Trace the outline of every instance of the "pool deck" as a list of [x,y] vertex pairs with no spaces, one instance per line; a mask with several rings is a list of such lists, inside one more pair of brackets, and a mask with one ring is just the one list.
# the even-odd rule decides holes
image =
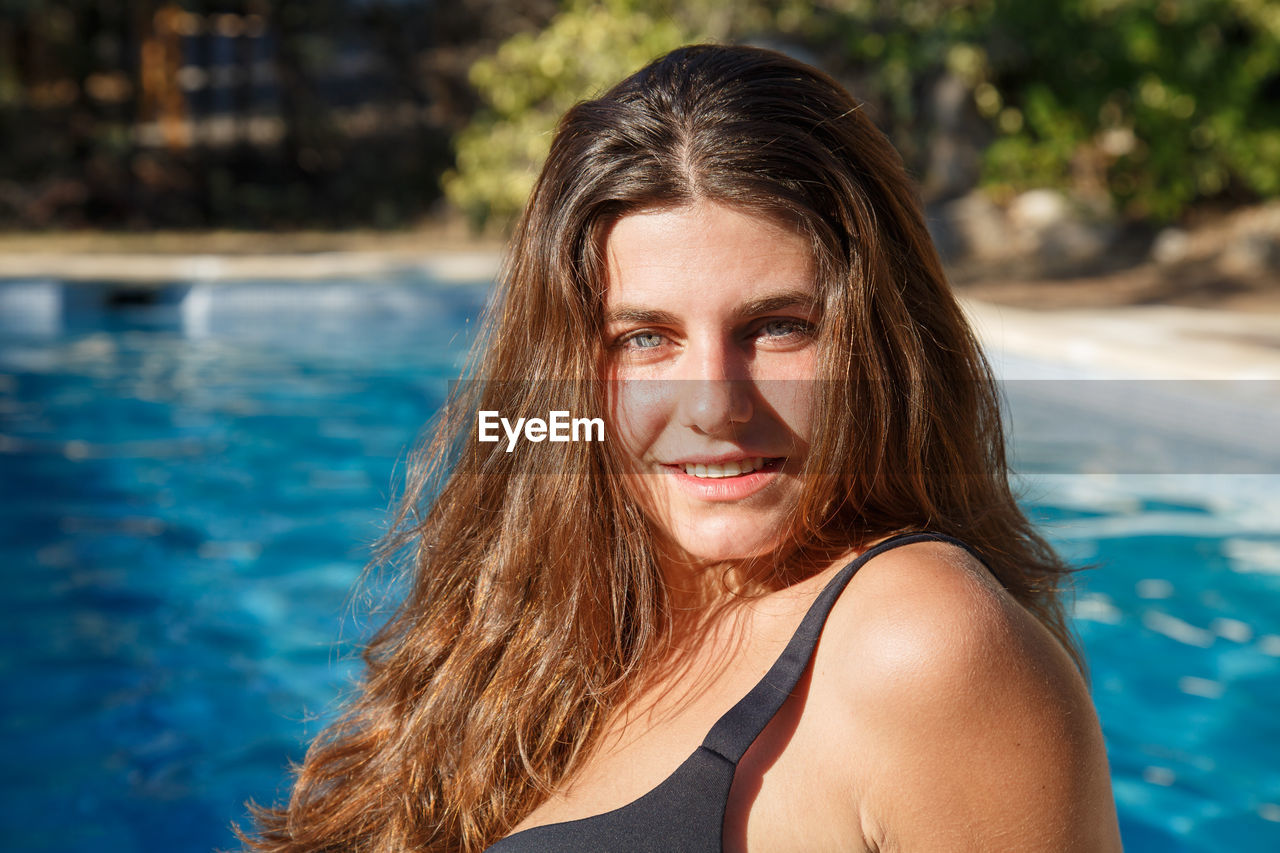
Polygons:
[[[963,298],[964,306],[987,349],[1115,377],[1173,379],[1280,379],[1280,311],[1248,312],[1154,305],[1044,311]],[[244,253],[212,252],[208,254],[74,251],[0,251],[0,280],[58,280],[160,285],[180,281],[335,279],[415,273],[446,283],[466,284],[491,279],[497,272],[501,254],[487,249],[454,250],[405,246],[389,250]]]
[[148,252],[144,253],[66,251],[0,252],[0,279],[40,279],[164,285],[179,281],[337,279],[419,272],[439,281],[465,283],[494,278],[499,266],[500,253],[486,250],[438,251],[424,252],[408,248],[372,250],[293,252],[255,254],[216,252],[204,254]]
[[1280,313],[1254,313],[1158,305],[1039,311],[971,300],[962,300],[973,325],[988,351],[1004,352],[1031,359],[1069,365],[1102,377],[1137,379],[1230,380],[1280,380]]

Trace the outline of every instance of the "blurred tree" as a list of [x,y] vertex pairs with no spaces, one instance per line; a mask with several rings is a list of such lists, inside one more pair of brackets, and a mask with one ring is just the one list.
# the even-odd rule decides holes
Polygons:
[[698,41],[726,41],[748,32],[762,32],[771,28],[780,9],[799,9],[808,5],[794,0],[620,0],[565,0],[560,11],[542,31],[518,33],[471,67],[470,79],[484,104],[466,129],[455,138],[456,166],[442,178],[446,197],[475,227],[502,230],[510,225],[522,207],[548,149],[556,121],[573,103],[598,93],[657,56],[680,45]]
[[694,38],[698,31],[657,8],[659,4],[620,0],[574,0],[538,33],[521,33],[504,42],[496,53],[479,61],[471,68],[470,79],[486,105],[457,139],[457,167],[443,176],[446,197],[477,227],[489,224],[506,225],[520,211],[550,144],[550,136],[558,117],[578,100],[602,89],[654,57]]
[[518,31],[540,27],[555,11],[555,0],[140,0],[130,4],[83,0],[0,0],[0,224],[31,228],[86,225],[144,227],[228,226],[257,227],[397,225],[428,212],[440,197],[439,175],[452,162],[449,138],[463,127],[477,104],[465,74],[475,60]]
[[1197,201],[1218,198],[1240,201],[1280,194],[1280,6],[1270,0],[904,0],[894,3],[865,0],[831,0],[792,28],[811,43],[825,45],[828,64],[858,78],[857,93],[881,107],[877,117],[909,161],[925,178],[926,194],[945,195],[964,189],[931,172],[930,151],[945,130],[939,95],[958,88],[967,93],[966,109],[986,120],[985,130],[966,125],[969,144],[981,149],[983,182],[998,196],[1040,186],[1062,187],[1100,208],[1110,207],[1133,219],[1172,220]]
[[1204,199],[1243,201],[1280,194],[1280,6],[1270,0],[498,0],[0,0],[0,224],[31,228],[89,225],[273,227],[404,223],[435,208],[442,193],[474,223],[507,223],[520,207],[562,111],[679,43],[704,40],[745,41],[779,47],[826,68],[848,85],[899,147],[930,201],[965,193],[980,177],[996,196],[1036,186],[1057,186],[1134,218],[1169,219]]
[[780,47],[825,67],[850,86],[920,177],[928,201],[961,194],[980,179],[998,196],[1042,185],[1065,188],[1100,208],[1113,208],[1134,219],[1170,219],[1197,201],[1223,197],[1237,201],[1280,195],[1280,7],[1270,0],[828,0],[815,4],[782,0],[674,3],[663,0],[568,0],[544,32],[519,34],[472,68],[471,79],[485,104],[469,128],[456,138],[457,167],[445,176],[446,196],[475,223],[506,224],[518,212],[549,141],[555,118],[574,101],[591,95],[658,54],[680,43],[710,39],[746,41]]
[[1280,7],[1269,0],[1064,0],[1034,4],[1014,0],[997,0],[991,8],[982,82],[976,91],[980,108],[996,123],[1000,136],[986,153],[987,181],[992,187],[1015,189],[1035,185],[1068,186],[1082,193],[1108,194],[1130,218],[1173,219],[1196,200],[1223,197],[1237,200],[1280,195]]

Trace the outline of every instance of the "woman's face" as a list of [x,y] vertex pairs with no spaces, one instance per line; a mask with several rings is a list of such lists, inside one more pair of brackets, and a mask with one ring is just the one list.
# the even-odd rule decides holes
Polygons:
[[800,474],[809,445],[819,313],[810,244],[796,229],[742,209],[701,201],[691,205],[638,212],[617,220],[606,237],[605,349],[611,398],[611,440],[617,440],[630,469],[628,485],[665,539],[667,556],[683,562],[706,563],[760,555],[777,545],[801,490]]

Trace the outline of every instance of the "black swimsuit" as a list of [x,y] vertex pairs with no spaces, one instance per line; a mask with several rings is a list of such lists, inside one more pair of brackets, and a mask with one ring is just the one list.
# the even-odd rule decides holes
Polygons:
[[788,698],[805,671],[831,608],[854,573],[872,557],[898,546],[924,541],[941,541],[960,546],[982,559],[965,543],[940,533],[911,533],[892,537],[863,553],[831,579],[818,596],[777,661],[751,691],[717,721],[696,751],[662,782],[641,797],[616,809],[586,818],[533,827],[508,836],[489,847],[486,853],[540,853],[551,850],[566,853],[605,853],[609,851],[652,851],[656,853],[720,852],[721,836],[727,802],[738,761]]

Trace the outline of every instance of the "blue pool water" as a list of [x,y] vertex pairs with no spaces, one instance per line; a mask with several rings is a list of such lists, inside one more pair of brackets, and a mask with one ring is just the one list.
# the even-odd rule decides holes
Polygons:
[[[246,799],[271,802],[287,793],[286,764],[298,759],[356,670],[349,653],[368,628],[348,594],[383,523],[397,464],[445,393],[484,298],[484,287],[437,283],[410,274],[374,282],[181,284],[151,295],[47,282],[0,282],[0,608],[3,750],[0,835],[6,850],[203,851],[235,845],[229,822],[243,819]],[[1064,473],[1065,447],[1023,431],[1026,504],[1070,559],[1097,566],[1080,576],[1074,619],[1090,659],[1094,695],[1107,739],[1126,847],[1131,851],[1280,850],[1280,502],[1280,476],[1200,470],[1172,474],[1155,464],[1143,469]]]

